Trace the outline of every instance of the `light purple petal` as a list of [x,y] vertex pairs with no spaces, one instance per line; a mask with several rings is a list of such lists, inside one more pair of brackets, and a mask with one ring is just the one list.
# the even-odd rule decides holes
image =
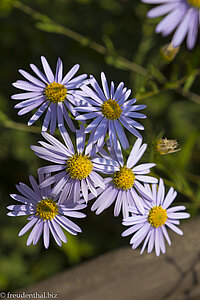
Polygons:
[[51,191],[51,197],[56,197],[63,188],[65,185],[67,181],[67,175],[63,177],[56,183],[56,184]]
[[60,240],[64,242],[65,243],[67,243],[67,239],[60,226],[55,219],[55,218],[51,220],[51,224]]
[[53,134],[54,134],[56,127],[56,117],[57,113],[56,115],[57,105],[54,103],[53,103],[51,116],[50,127],[50,133]]
[[25,184],[23,183],[19,183],[19,185],[16,185],[16,187],[20,193],[21,193],[27,197],[27,198],[32,200],[34,203],[39,200],[40,200],[40,195],[36,193],[29,187]]
[[101,103],[103,103],[103,101],[106,101],[106,98],[103,92],[95,78],[92,76],[90,76],[91,80],[91,84],[93,88],[94,88],[98,95],[99,95],[100,99],[102,99]]
[[[62,203],[68,202],[70,196],[72,192],[73,185],[70,179],[68,182],[66,182],[66,183],[60,195],[59,200],[59,204],[64,204]],[[64,180],[66,181],[67,181],[68,180]]]
[[64,105],[63,106],[63,115],[66,122],[68,126],[71,130],[71,131],[75,132],[75,130],[76,130],[72,121],[69,115],[69,114],[66,109]]
[[100,188],[105,189],[105,185],[103,179],[99,174],[94,171],[93,170],[89,176],[96,185],[102,187]]
[[123,237],[127,236],[132,234],[141,228],[143,225],[141,222],[140,224],[134,225],[125,230],[121,235]]
[[41,224],[42,220],[40,219],[39,219],[33,228],[27,240],[27,246],[29,246],[38,235],[38,231],[40,234],[41,230],[40,232]]
[[130,241],[130,245],[131,244],[137,243],[137,240],[139,240],[141,244],[142,241],[145,237],[149,229],[150,225],[151,224],[145,223],[142,228],[141,228],[137,231],[138,232],[134,234]]
[[158,207],[159,206],[163,203],[165,194],[165,190],[164,183],[162,179],[163,178],[160,178],[159,183],[157,195],[157,199],[156,203]]
[[18,81],[12,84],[15,87],[19,89],[21,89],[27,91],[36,92],[40,92],[42,95],[43,91],[43,88],[37,86],[33,84],[22,80],[18,80]]
[[135,179],[134,185],[137,190],[141,195],[141,196],[145,197],[145,199],[152,201],[152,196],[150,192],[149,193],[148,189],[144,189],[146,188],[136,180]]
[[134,166],[135,160],[136,155],[142,143],[142,139],[137,139],[134,145],[135,146],[133,146],[127,161],[127,166],[128,168],[132,168]]
[[193,49],[194,46],[196,42],[198,33],[199,23],[200,22],[199,15],[199,10],[195,9],[193,9],[192,16],[190,20],[189,31],[188,29],[187,45],[189,49]]
[[147,252],[148,253],[152,252],[155,242],[155,232],[154,228],[149,229],[152,230],[150,232],[150,236],[148,245]]
[[139,165],[133,168],[132,171],[137,174],[137,172],[143,171],[147,169],[149,169],[155,166],[157,164],[153,163],[146,163]]
[[193,10],[192,6],[187,12],[182,20],[182,21],[176,31],[173,37],[172,42],[174,47],[178,47],[181,44],[185,37],[189,29],[189,26],[193,11]]
[[43,133],[43,132],[41,133],[43,137],[53,145],[59,148],[60,148],[61,151],[65,153],[66,153],[67,157],[69,155],[69,151],[68,150],[61,142],[51,135],[47,133]]
[[114,211],[114,215],[115,217],[119,216],[121,210],[123,198],[122,199],[123,195],[123,191],[122,190],[118,190],[117,198],[115,204]]
[[181,229],[180,229],[175,225],[170,222],[171,221],[166,221],[165,225],[169,227],[169,228],[175,232],[180,235],[183,235],[183,233]]
[[168,192],[163,202],[162,207],[165,209],[167,209],[171,204],[173,202],[177,195],[177,192],[171,187]]
[[41,95],[41,92],[26,92],[28,93],[23,93],[15,94],[11,96],[11,99],[16,100],[23,100],[32,98],[37,97]]
[[123,92],[124,83],[122,82],[120,83],[119,84],[115,92],[114,96],[114,100],[119,101],[121,99]]
[[[73,145],[69,135],[65,127],[63,126],[62,126],[58,129],[60,129],[60,132],[63,139],[70,152],[73,154],[75,153]],[[59,146],[60,148],[60,143]],[[64,145],[63,146],[64,148]]]
[[80,212],[74,211],[66,211],[68,210],[64,211],[61,213],[65,215],[65,216],[77,218],[84,218],[87,216],[85,214]]
[[33,202],[29,199],[16,194],[10,194],[11,198],[12,198],[17,201],[27,204],[29,204]]
[[41,99],[37,101],[31,105],[22,109],[18,112],[18,115],[23,115],[31,111],[36,108],[44,102],[44,100],[42,97]]
[[98,208],[96,212],[97,215],[104,211],[107,208],[112,205],[112,204],[115,200],[116,196],[118,192],[117,189],[112,189],[109,194],[108,194],[106,198],[104,198],[104,201],[102,201]]
[[139,211],[140,212],[143,214],[145,212],[144,208],[142,204],[143,204],[142,201],[141,197],[139,197],[135,190],[132,188],[131,187],[130,193],[131,191],[131,195],[134,201],[135,205]]
[[84,125],[81,125],[80,130],[77,130],[76,133],[76,138],[77,150],[78,154],[83,153],[85,146],[85,134]]
[[44,70],[45,74],[47,78],[50,83],[53,83],[55,79],[54,78],[53,72],[52,71],[45,57],[43,56],[41,56],[41,60]]
[[160,244],[159,235],[159,231],[158,230],[160,229],[156,228],[154,229],[155,231],[155,251],[157,256],[161,255],[160,254]]
[[101,74],[101,78],[103,89],[104,92],[107,99],[107,101],[110,97],[109,90],[106,77],[104,73],[102,71]]
[[118,120],[114,120],[114,124],[119,140],[123,148],[123,149],[127,149],[129,147],[129,143],[127,138],[121,125]]
[[73,192],[74,198],[74,203],[77,203],[79,201],[80,197],[80,180],[75,180],[74,183],[73,188],[74,194]]
[[98,124],[102,121],[103,117],[104,116],[99,116],[96,118],[86,127],[85,132],[88,133],[98,126]]
[[36,181],[32,175],[30,175],[29,178],[30,184],[31,182],[32,187],[36,193],[40,195],[40,190],[38,185]]
[[48,80],[45,76],[34,64],[30,64],[31,69],[32,69],[39,78],[46,83],[48,82]]
[[147,146],[147,144],[143,144],[141,148],[139,149],[137,153],[135,153],[135,157],[133,157],[131,162],[130,164],[132,169],[132,165],[133,167],[141,158],[146,150]]
[[171,219],[183,219],[191,217],[190,216],[190,214],[186,213],[168,213],[167,211],[168,218]]
[[87,204],[88,200],[88,187],[86,182],[83,178],[83,180],[81,180],[81,189],[83,196],[83,197]]
[[183,3],[179,4],[182,5],[181,8],[179,7],[171,12],[164,18],[163,19],[157,26],[155,31],[158,33],[162,32],[163,35],[166,36],[170,34],[171,32],[175,30],[175,29],[179,24],[183,18],[187,10],[187,6],[181,4]]
[[23,70],[20,69],[19,72],[28,80],[34,84],[40,87],[45,88],[46,86],[45,84],[31,75],[27,72]]
[[110,186],[105,189],[105,190],[97,199],[93,204],[91,208],[92,211],[94,211],[104,202],[104,198],[105,200],[109,195],[112,190],[113,190],[113,186]]
[[143,253],[146,247],[150,237],[151,233],[151,227],[145,239],[142,247],[140,253],[141,255]]
[[80,66],[81,65],[77,64],[73,66],[70,71],[66,74],[61,83],[61,84],[65,84],[64,85],[68,83],[68,82],[77,72],[80,67]]
[[43,229],[44,225],[44,221],[43,220],[39,220],[38,225],[36,223],[37,227],[37,231],[33,239],[33,245],[36,245],[38,242],[41,236]]
[[49,101],[46,101],[46,102],[41,105],[41,106],[36,112],[30,119],[28,122],[28,126],[32,125],[35,121],[37,121],[46,109],[48,107]]
[[125,117],[121,115],[119,119],[125,128],[131,132],[132,134],[138,138],[142,139],[142,137],[140,133],[131,125],[126,121]]
[[73,222],[71,221],[67,218],[66,217],[57,215],[55,218],[57,222],[59,222],[60,225],[67,230],[68,230],[68,227],[72,229],[73,231],[78,232],[82,232],[81,228]]
[[136,175],[135,178],[140,181],[147,183],[157,183],[158,181],[158,179],[151,176],[145,176],[147,175],[144,176],[140,175]]
[[168,233],[165,226],[163,225],[162,224],[161,228],[165,238],[166,238],[167,241],[170,247],[171,244],[171,241],[169,237]]
[[48,129],[51,118],[52,111],[53,105],[53,103],[51,103],[47,110],[47,112],[44,119],[42,127],[42,131],[47,131],[47,129]]
[[169,208],[168,207],[167,212],[172,213],[173,212],[185,210],[187,208],[184,206],[176,206],[174,207]]
[[158,17],[164,15],[177,8],[179,4],[179,2],[171,2],[173,3],[168,3],[161,5],[158,6],[150,10],[147,14],[147,15],[149,18],[153,18]]
[[[49,186],[54,183],[58,181],[64,176],[66,175],[66,171],[62,171],[64,172],[61,172],[52,176],[49,178],[45,180],[40,184],[40,188],[44,188]],[[43,168],[40,168],[39,171],[40,173],[40,170]]]
[[60,246],[62,245],[62,243],[54,228],[51,223],[51,221],[47,220],[47,221],[49,225],[50,230],[57,244]]
[[58,58],[56,69],[55,80],[55,82],[59,82],[59,84],[62,80],[63,72],[63,64],[60,58]]
[[44,222],[44,226],[43,235],[44,245],[46,249],[49,247],[49,226],[47,222],[47,221]]
[[38,217],[35,217],[25,225],[21,230],[18,235],[19,236],[21,236],[25,234],[38,220]]

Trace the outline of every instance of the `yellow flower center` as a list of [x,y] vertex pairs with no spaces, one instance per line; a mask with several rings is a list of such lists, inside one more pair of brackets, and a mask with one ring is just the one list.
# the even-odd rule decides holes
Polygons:
[[200,0],[187,0],[188,3],[193,6],[200,9]]
[[167,213],[166,209],[164,209],[160,206],[156,206],[152,208],[151,209],[149,212],[148,220],[151,225],[155,227],[159,227],[165,224],[165,223],[167,219]]
[[131,169],[130,169],[125,166],[124,167],[120,167],[120,170],[116,172],[115,171],[114,178],[114,184],[116,188],[124,190],[130,189],[133,186],[135,178],[134,174]]
[[120,106],[116,101],[117,100],[108,99],[110,100],[105,101],[101,107],[102,109],[102,114],[108,119],[114,120],[119,118],[122,112],[122,110]]
[[55,103],[61,102],[65,100],[67,94],[67,90],[65,86],[59,83],[53,82],[53,83],[47,84],[46,89],[45,87],[44,93],[46,96],[47,100],[48,100]]
[[41,219],[45,220],[44,221],[53,219],[58,213],[58,208],[56,203],[51,199],[42,199],[37,205],[37,211],[36,215],[38,215]]
[[76,154],[69,158],[67,162],[67,166],[66,171],[70,174],[71,178],[81,180],[86,178],[92,172],[93,168],[93,167],[92,163],[88,157],[88,156],[80,154]]

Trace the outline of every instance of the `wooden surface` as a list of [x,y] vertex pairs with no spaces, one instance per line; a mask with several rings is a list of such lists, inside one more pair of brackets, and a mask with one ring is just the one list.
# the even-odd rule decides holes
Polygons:
[[46,291],[57,293],[60,300],[200,300],[200,218],[182,222],[181,228],[184,232],[184,236],[179,236],[170,231],[170,235],[172,242],[172,246],[167,248],[167,254],[157,258],[154,253],[140,255],[138,250],[133,251],[130,247],[120,249],[101,256],[92,260],[37,284],[26,289],[25,292],[32,292],[36,291],[39,293]]

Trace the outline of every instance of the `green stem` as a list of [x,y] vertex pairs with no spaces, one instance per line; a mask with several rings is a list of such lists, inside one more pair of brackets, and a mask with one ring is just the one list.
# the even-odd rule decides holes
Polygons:
[[0,125],[3,127],[18,130],[29,132],[36,133],[40,133],[41,131],[40,127],[32,126],[30,127],[24,124],[15,122],[10,120],[1,110],[0,113]]
[[[83,45],[87,46],[100,54],[104,55],[109,54],[106,47],[103,46],[76,32],[57,23],[53,20],[45,15],[39,13],[33,9],[19,1],[15,1],[13,5],[17,8],[30,15],[34,18],[42,22],[47,22],[52,25],[56,27],[56,33],[64,34],[66,36],[78,42]],[[116,59],[120,64],[120,65],[128,70],[129,70],[146,77],[146,76],[155,77],[151,74],[149,70],[135,63],[128,60],[123,57],[116,55]]]
[[[109,55],[107,48],[96,42],[92,41],[88,38],[76,32],[57,23],[46,15],[39,13],[30,7],[24,4],[17,0],[13,4],[15,8],[19,9],[25,13],[32,16],[35,19],[41,22],[42,26],[46,24],[51,25],[51,31],[58,34],[62,34],[80,43],[81,45],[86,46],[100,54],[105,55],[103,56]],[[170,86],[165,86],[160,89],[151,91],[144,94],[138,96],[138,100],[145,99],[157,95],[162,92],[168,90],[174,90],[178,93],[196,103],[200,104],[200,97],[196,94],[189,91],[186,91],[180,86],[187,80],[188,76],[185,76],[179,80],[174,84]],[[114,59],[122,67],[127,70],[132,71],[136,73],[145,77],[152,78],[156,79],[159,83],[164,84],[168,83],[166,79],[159,80],[155,74],[149,70],[144,67],[137,64],[123,57],[116,54]],[[200,74],[200,69],[194,71],[194,75],[195,77]]]

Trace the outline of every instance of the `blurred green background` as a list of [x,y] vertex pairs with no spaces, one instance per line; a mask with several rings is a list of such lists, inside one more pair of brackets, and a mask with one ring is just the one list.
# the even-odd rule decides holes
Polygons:
[[[200,177],[198,173],[200,142],[199,138],[200,120],[200,87],[199,83],[200,65],[200,49],[198,44],[193,51],[187,50],[184,44],[174,60],[170,62],[164,61],[160,54],[161,47],[170,42],[171,37],[163,38],[153,32],[159,19],[148,20],[145,14],[150,7],[138,1],[126,0],[28,0],[19,1],[0,0],[0,62],[1,66],[0,79],[0,201],[0,237],[1,241],[0,254],[0,290],[12,290],[19,289],[45,278],[92,257],[118,247],[128,245],[129,240],[120,237],[122,231],[121,218],[113,218],[113,207],[98,216],[86,209],[87,219],[77,221],[84,233],[75,238],[68,235],[68,243],[60,249],[52,239],[50,248],[45,250],[41,241],[35,246],[26,247],[26,241],[28,234],[19,238],[18,233],[27,221],[25,217],[11,218],[6,216],[6,206],[15,203],[9,197],[10,193],[16,193],[15,184],[20,181],[28,183],[28,174],[36,175],[37,168],[48,164],[37,158],[30,149],[30,144],[36,144],[40,137],[39,128],[41,121],[37,122],[35,127],[29,128],[25,126],[32,113],[19,117],[13,107],[16,102],[11,100],[10,96],[18,91],[12,87],[12,82],[22,78],[18,72],[20,68],[30,72],[29,64],[34,63],[41,69],[40,56],[45,55],[54,70],[58,55],[64,62],[64,69],[66,73],[74,64],[78,63],[82,66],[78,74],[85,73],[92,74],[99,79],[101,70],[106,73],[108,79],[117,82],[124,81],[126,86],[132,89],[132,96],[137,97],[139,102],[148,106],[144,113],[149,117],[141,122],[145,126],[144,139],[149,146],[143,160],[156,162],[157,166],[154,170],[156,176],[163,176],[167,185],[172,185],[179,191],[176,202],[185,204],[193,217],[198,213],[200,206]],[[177,139],[182,150],[176,153],[163,156],[156,154],[154,150],[155,140],[159,137],[164,137]],[[129,135],[131,146],[136,139]]]

